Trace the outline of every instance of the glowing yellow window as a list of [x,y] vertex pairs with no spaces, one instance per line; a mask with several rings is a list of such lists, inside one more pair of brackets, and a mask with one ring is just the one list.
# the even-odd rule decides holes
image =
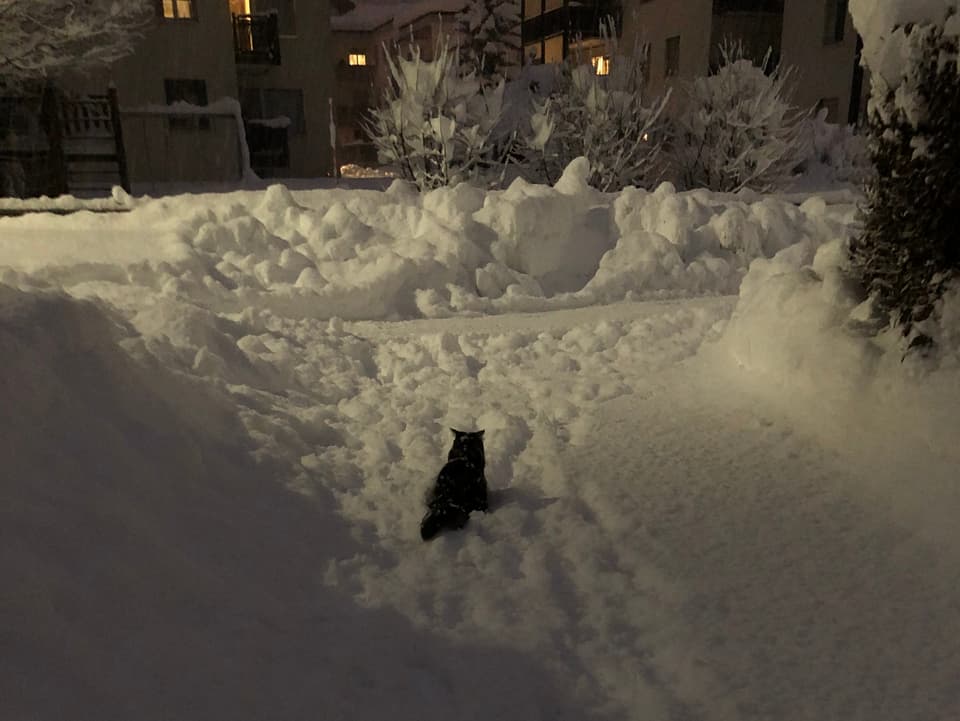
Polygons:
[[351,53],[348,57],[348,64],[351,66],[367,66],[367,59],[366,54],[358,53]]
[[196,17],[194,5],[194,0],[163,0],[162,5],[162,9],[163,17],[169,19],[191,19]]
[[595,70],[596,75],[603,76],[609,75],[610,69],[610,59],[602,56],[598,56],[591,59],[592,64]]

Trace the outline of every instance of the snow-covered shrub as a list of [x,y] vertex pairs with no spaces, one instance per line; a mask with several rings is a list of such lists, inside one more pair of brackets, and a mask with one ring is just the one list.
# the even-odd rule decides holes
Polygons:
[[827,109],[822,109],[819,113],[809,118],[804,124],[804,133],[807,138],[808,157],[803,161],[801,169],[805,176],[814,176],[829,183],[847,183],[862,185],[872,176],[873,168],[865,136],[857,132],[852,126],[830,123],[826,121]]
[[579,58],[571,58],[559,67],[552,91],[545,99],[535,99],[523,142],[525,173],[530,179],[553,184],[576,157],[586,157],[590,164],[590,185],[604,192],[618,190],[631,185],[650,187],[658,178],[657,160],[664,138],[662,115],[669,96],[649,103],[644,95],[644,70],[640,54],[630,56],[618,53],[607,56],[608,75],[598,75],[592,63]]
[[705,188],[720,192],[734,192],[747,187],[764,193],[783,184],[807,154],[807,142],[802,132],[803,115],[786,101],[786,89],[791,69],[765,67],[769,61],[769,53],[761,68],[745,57],[742,44],[721,46],[721,64],[715,74],[698,78],[686,85],[681,111],[675,119],[670,155],[677,184],[684,189]]
[[456,18],[456,28],[461,40],[465,63],[476,67],[481,78],[486,82],[495,83],[502,79],[515,77],[519,72],[521,61],[520,0],[471,0]]
[[436,45],[433,61],[423,60],[419,46],[412,44],[409,57],[386,54],[392,80],[386,89],[383,104],[372,111],[365,124],[365,130],[377,148],[380,161],[396,170],[400,177],[413,182],[423,190],[474,180],[499,168],[494,153],[492,132],[498,124],[503,106],[504,82],[489,87],[479,81],[474,71],[466,72],[455,49],[450,48],[449,39],[445,38]]
[[939,300],[960,274],[960,251],[955,220],[960,210],[960,185],[955,181],[960,159],[960,80],[958,76],[960,21],[955,2],[926,3],[923,8],[909,4],[853,4],[854,18],[864,35],[865,57],[871,71],[872,92],[868,110],[872,155],[878,174],[868,189],[864,234],[852,245],[853,266],[871,295],[881,316],[901,324],[904,333],[919,345],[929,341],[915,325],[931,316]]

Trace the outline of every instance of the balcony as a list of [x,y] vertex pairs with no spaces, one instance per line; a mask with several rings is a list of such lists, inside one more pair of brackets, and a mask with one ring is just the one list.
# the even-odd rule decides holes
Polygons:
[[263,64],[281,65],[281,60],[278,16],[275,12],[265,14],[233,14],[233,26],[235,57],[238,64]]
[[614,18],[618,35],[622,28],[622,17],[623,13],[621,3],[614,0],[594,0],[590,2],[571,3],[541,15],[536,15],[525,19],[522,24],[522,35],[524,44],[557,35],[563,34],[572,42],[578,37],[588,39],[600,37],[600,22],[610,16]]

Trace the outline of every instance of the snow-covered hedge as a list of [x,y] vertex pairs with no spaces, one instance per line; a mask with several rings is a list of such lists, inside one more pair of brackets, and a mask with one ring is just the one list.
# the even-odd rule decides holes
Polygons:
[[869,190],[864,234],[851,249],[856,273],[873,296],[882,318],[889,318],[922,347],[930,344],[931,334],[922,326],[936,309],[937,303],[960,277],[960,245],[957,241],[955,219],[960,212],[960,187],[956,182],[956,169],[960,163],[960,74],[960,17],[957,0],[931,0],[915,1],[874,0],[851,3],[855,23],[864,37],[864,58],[871,71],[871,94],[869,116],[872,144],[871,150],[878,174]]

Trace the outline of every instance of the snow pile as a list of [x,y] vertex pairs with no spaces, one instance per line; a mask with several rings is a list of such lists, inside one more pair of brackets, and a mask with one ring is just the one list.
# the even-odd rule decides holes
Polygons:
[[[58,294],[25,293],[0,285],[0,393],[5,411],[0,416],[0,517],[5,537],[0,559],[5,591],[0,603],[5,652],[0,660],[0,713],[4,718],[199,719],[304,719],[323,709],[328,718],[421,718],[425,707],[439,708],[460,718],[581,718],[567,691],[522,652],[488,642],[458,642],[418,629],[394,610],[363,608],[322,580],[326,563],[356,555],[358,547],[332,499],[316,485],[308,498],[283,489],[293,459],[254,453],[256,442],[237,417],[235,402],[207,380],[171,369],[151,355],[142,338],[111,311]],[[319,446],[332,441],[320,421],[300,427]]]
[[[128,296],[131,287],[146,295],[188,299],[223,315],[254,307],[301,318],[392,319],[574,307],[632,299],[735,293],[751,259],[770,256],[801,237],[818,244],[847,235],[854,211],[851,205],[827,206],[817,199],[798,206],[769,198],[748,201],[701,191],[679,194],[667,183],[652,193],[632,188],[616,194],[600,194],[586,185],[587,164],[575,160],[555,187],[532,185],[518,179],[505,191],[487,193],[465,185],[418,194],[397,180],[386,193],[343,191],[294,192],[276,185],[266,191],[131,201],[132,211],[111,219],[83,213],[65,219],[37,216],[6,220],[9,230],[0,241],[0,265],[79,295]],[[74,242],[64,228],[90,230],[83,243]]]
[[717,347],[730,354],[739,366],[771,383],[778,398],[802,406],[798,399],[813,396],[822,400],[814,422],[822,425],[832,415],[842,427],[852,424],[870,427],[881,423],[883,430],[923,440],[922,445],[945,452],[956,447],[951,440],[960,424],[960,287],[946,294],[922,329],[936,342],[936,351],[928,356],[917,352],[907,353],[901,333],[895,329],[877,333],[870,304],[849,274],[847,243],[839,239],[818,248],[808,242],[795,243],[769,259],[756,259],[743,281],[738,303]]

